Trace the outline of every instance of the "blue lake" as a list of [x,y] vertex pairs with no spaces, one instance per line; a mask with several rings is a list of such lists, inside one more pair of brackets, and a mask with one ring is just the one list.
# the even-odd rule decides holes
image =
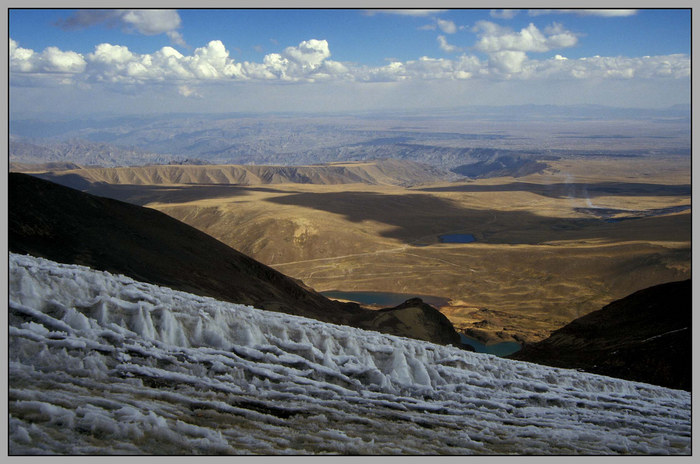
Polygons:
[[[440,307],[448,304],[448,299],[436,296],[383,292],[357,291],[326,291],[320,293],[328,298],[353,301],[362,304],[370,305],[374,304],[386,307],[392,307],[400,304],[411,298],[419,297],[425,302],[435,307]],[[500,356],[506,356],[520,350],[522,346],[516,342],[505,342],[487,345],[477,340],[460,333],[462,343],[473,346],[478,353],[485,353]]]
[[409,299],[417,297],[422,299],[426,303],[432,306],[438,307],[446,305],[448,300],[444,298],[435,296],[384,292],[358,291],[327,291],[319,293],[331,299],[339,299],[353,301],[362,304],[370,305],[374,304],[382,306],[391,307],[399,305]]
[[439,235],[439,239],[441,243],[471,243],[476,241],[475,237],[471,234],[463,234],[451,234]]
[[516,342],[504,342],[488,345],[484,344],[477,340],[460,333],[460,337],[463,344],[467,344],[473,346],[478,353],[485,353],[495,355],[501,357],[509,355],[518,351],[521,349],[521,345]]

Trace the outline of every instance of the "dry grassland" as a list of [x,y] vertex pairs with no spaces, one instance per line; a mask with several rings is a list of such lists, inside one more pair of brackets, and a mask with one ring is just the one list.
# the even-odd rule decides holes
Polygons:
[[[247,185],[105,186],[109,193],[162,211],[213,236],[236,249],[301,281],[318,291],[335,290],[379,291],[434,295],[451,299],[442,310],[457,328],[486,341],[517,339],[532,342],[546,337],[553,330],[628,293],[657,284],[690,278],[691,210],[634,219],[641,212],[690,204],[690,158],[578,158],[551,162],[552,168],[544,173],[521,178],[498,178],[467,182],[432,184],[409,188],[387,185],[348,184],[336,185],[293,184]],[[440,243],[439,234],[469,233],[477,240],[467,244]],[[628,219],[609,223],[595,213],[595,208],[615,209],[609,218]]]

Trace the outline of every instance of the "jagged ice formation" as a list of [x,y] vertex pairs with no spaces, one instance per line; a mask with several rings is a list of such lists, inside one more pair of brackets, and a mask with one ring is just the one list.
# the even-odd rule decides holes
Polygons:
[[9,257],[9,454],[306,454],[329,453],[374,455],[405,454],[691,454],[690,393],[563,369],[551,368],[363,330],[218,301],[135,281],[130,278],[12,253]]

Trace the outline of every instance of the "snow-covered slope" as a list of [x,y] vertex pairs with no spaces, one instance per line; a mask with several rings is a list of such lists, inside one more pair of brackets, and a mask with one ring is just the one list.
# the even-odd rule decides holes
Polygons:
[[312,453],[371,454],[690,454],[690,393],[578,372],[507,360],[458,349],[212,300],[73,265],[62,265],[42,259],[10,254],[9,341],[9,450],[11,454],[51,453],[74,454],[308,454]]

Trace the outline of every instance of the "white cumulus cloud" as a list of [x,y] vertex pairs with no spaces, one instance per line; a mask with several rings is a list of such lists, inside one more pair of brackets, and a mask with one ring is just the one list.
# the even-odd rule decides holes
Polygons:
[[62,51],[55,47],[48,47],[40,56],[43,70],[47,72],[68,73],[80,73],[85,69],[86,63],[81,54],[71,51]]
[[265,55],[262,63],[256,63],[246,62],[242,63],[242,72],[247,78],[258,79],[277,79],[285,81],[298,81],[302,80],[311,81],[318,79],[327,79],[348,73],[348,69],[341,63],[328,60],[331,54],[326,40],[311,39],[302,42],[297,46],[289,46],[281,53],[272,53]]
[[571,47],[577,43],[577,37],[572,33],[563,29],[563,27],[556,25],[549,28],[550,35],[545,35],[532,23],[517,33],[508,28],[486,21],[479,21],[473,30],[481,37],[474,48],[487,53],[493,53],[502,51],[545,52],[553,49]]
[[312,39],[310,40],[301,42],[298,47],[287,47],[284,52],[285,57],[298,66],[302,72],[312,71],[318,68],[324,60],[330,56],[330,51],[326,40],[320,40]]
[[525,52],[514,50],[502,50],[489,54],[489,65],[491,68],[499,73],[509,75],[519,73],[523,70],[523,65],[527,58]]
[[229,57],[229,53],[223,44],[220,40],[213,40],[208,43],[206,47],[197,48],[194,53],[193,57],[186,59],[190,69],[196,77],[206,79],[217,78],[227,74],[225,70],[228,64],[233,64]]
[[457,27],[453,21],[438,19],[437,22],[438,27],[445,33],[448,34],[453,34],[457,31]]
[[10,71],[19,72],[30,72],[35,68],[34,50],[19,47],[16,41],[10,38],[9,43],[9,62]]
[[440,49],[446,52],[451,53],[458,51],[459,49],[458,47],[448,43],[445,37],[446,36],[441,35],[437,37],[439,44]]
[[[479,38],[474,49],[485,53],[486,58],[467,53],[450,59],[425,57],[403,61],[395,59],[385,66],[370,66],[332,60],[327,40],[310,39],[275,53],[266,54],[261,62],[238,62],[231,57],[228,48],[219,40],[213,40],[186,55],[167,45],[152,53],[139,54],[122,45],[103,43],[96,46],[93,52],[85,55],[48,46],[42,53],[22,47],[13,38],[9,40],[10,85],[30,86],[69,83],[90,85],[105,84],[171,84],[174,92],[186,97],[196,97],[207,82],[257,81],[310,82],[334,81],[379,82],[480,79],[536,80],[561,79],[688,79],[690,75],[690,57],[683,54],[635,58],[598,56],[568,60],[561,53],[546,59],[533,59],[527,53],[548,51],[574,44],[576,37],[556,22],[542,31],[531,25],[517,32],[489,22],[477,24]],[[448,42],[443,34],[437,39],[441,48],[448,52],[462,51]]]
[[86,67],[86,62],[81,54],[71,51],[64,51],[52,46],[46,48],[42,53],[37,53],[30,49],[19,47],[16,41],[10,38],[9,45],[9,51],[10,71],[24,73],[48,73],[75,74],[83,72]]
[[87,56],[90,66],[87,72],[94,80],[112,82],[166,81],[171,80],[179,81],[184,80],[207,80],[237,77],[242,77],[240,64],[234,62],[221,41],[213,40],[203,47],[197,48],[191,56],[186,56],[171,47],[164,47],[152,54],[138,54],[131,52],[126,46],[114,45],[105,43],[96,46],[95,51]]
[[155,35],[175,30],[180,26],[181,22],[179,14],[174,10],[127,10],[120,16],[125,24],[132,27],[141,34],[148,35]]
[[134,54],[125,46],[115,45],[104,43],[95,47],[95,51],[88,55],[90,61],[108,64],[113,64],[117,63],[121,64],[126,63],[134,59]]

